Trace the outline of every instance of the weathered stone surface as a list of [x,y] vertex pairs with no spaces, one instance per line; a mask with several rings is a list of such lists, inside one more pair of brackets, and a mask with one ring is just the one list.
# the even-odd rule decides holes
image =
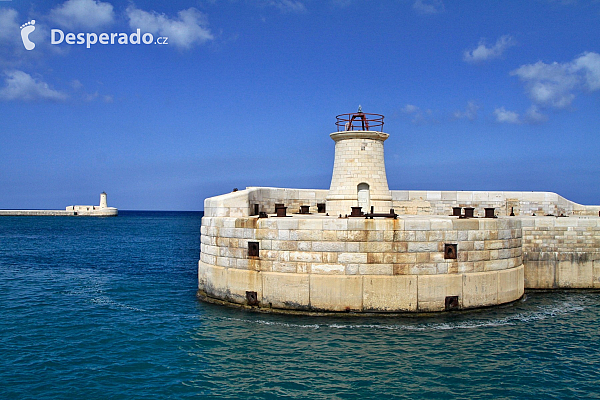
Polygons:
[[310,303],[312,308],[316,310],[343,311],[362,311],[362,292],[363,276],[350,276],[346,275],[342,276],[326,275],[310,275]]

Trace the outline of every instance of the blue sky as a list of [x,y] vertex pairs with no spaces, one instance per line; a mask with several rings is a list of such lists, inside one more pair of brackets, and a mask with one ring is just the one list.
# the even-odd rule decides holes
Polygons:
[[[333,168],[335,115],[355,111],[360,103],[365,112],[385,114],[387,176],[390,189],[553,191],[582,204],[600,204],[600,1],[560,1],[336,0],[209,0],[158,2],[73,0],[63,1],[0,1],[0,208],[61,208],[73,204],[97,204],[101,190],[108,193],[109,205],[124,209],[169,210],[202,210],[204,198],[252,185],[328,189]],[[51,29],[69,33],[151,33],[153,38],[168,37],[168,45],[140,44],[51,44]],[[36,20],[30,39],[36,47],[25,50],[20,25]]]

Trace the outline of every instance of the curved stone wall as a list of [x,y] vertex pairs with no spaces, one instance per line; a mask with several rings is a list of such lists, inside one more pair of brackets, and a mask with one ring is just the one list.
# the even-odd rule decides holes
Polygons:
[[[394,219],[335,218],[316,215],[295,215],[290,217],[272,217],[264,219],[253,217],[204,217],[202,222],[201,257],[199,264],[199,291],[201,295],[233,303],[285,310],[378,312],[441,311],[448,308],[448,299],[456,298],[450,306],[463,309],[506,303],[520,298],[523,293],[523,274],[520,220],[507,218],[489,219],[459,219],[455,217],[433,217],[405,216]],[[444,258],[454,255],[446,250],[447,245],[456,245],[456,259]]]

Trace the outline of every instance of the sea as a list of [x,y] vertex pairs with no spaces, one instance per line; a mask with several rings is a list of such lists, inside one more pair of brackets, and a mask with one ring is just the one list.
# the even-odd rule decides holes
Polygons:
[[0,399],[584,399],[600,398],[600,293],[579,291],[528,292],[526,298],[504,307],[417,317],[295,316],[264,314],[204,303],[196,297],[201,212],[120,212],[118,217],[0,217]]

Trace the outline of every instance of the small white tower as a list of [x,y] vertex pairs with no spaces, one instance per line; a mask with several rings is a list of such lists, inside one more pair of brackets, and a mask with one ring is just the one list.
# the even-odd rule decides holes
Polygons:
[[388,186],[384,160],[384,149],[383,142],[390,136],[382,131],[383,125],[383,115],[363,113],[360,105],[357,113],[343,114],[336,116],[338,131],[329,135],[335,142],[335,154],[332,178],[327,200],[326,210],[330,215],[351,214],[351,207],[360,206],[365,213],[369,212],[373,205],[375,213],[388,213],[392,205],[392,197]]
[[99,208],[102,209],[108,208],[107,203],[107,196],[106,192],[102,192],[100,195],[100,201]]

